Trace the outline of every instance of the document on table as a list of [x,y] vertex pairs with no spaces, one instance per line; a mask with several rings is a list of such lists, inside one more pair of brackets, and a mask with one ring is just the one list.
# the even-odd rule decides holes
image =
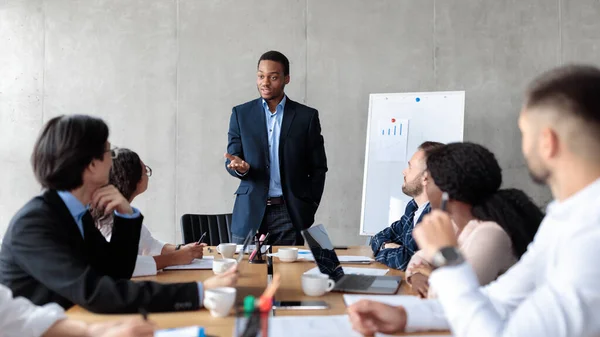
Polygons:
[[201,259],[194,259],[191,264],[184,265],[170,266],[163,269],[165,270],[201,270],[208,269],[208,270],[212,269],[213,265],[214,256],[205,256]]
[[[361,337],[362,335],[354,331],[347,315],[335,315],[333,316],[278,316],[272,317],[269,323],[269,337],[276,337],[284,336],[288,337],[303,337],[307,336],[316,337]],[[382,337],[391,336],[385,334],[377,333],[375,337]],[[422,336],[423,337],[439,337],[448,335],[434,335]]]
[[[382,276],[386,274],[390,270],[388,269],[379,269],[369,268],[347,267],[342,267],[344,272],[344,274],[363,275],[378,276]],[[304,273],[307,274],[317,274],[321,273],[317,266]]]
[[154,332],[154,337],[193,337],[204,336],[204,328],[197,326],[191,326],[189,327],[177,328],[158,330]]
[[344,294],[343,298],[346,305],[349,306],[363,299],[375,301],[383,303],[394,306],[405,305],[409,305],[417,303],[423,301],[416,296],[402,295],[366,295]]
[[[248,245],[244,253],[248,254],[254,250],[255,249],[255,245]],[[271,245],[265,245],[261,247],[261,253],[265,254],[270,246]],[[236,246],[236,254],[239,254],[241,251],[243,247],[241,244]]]

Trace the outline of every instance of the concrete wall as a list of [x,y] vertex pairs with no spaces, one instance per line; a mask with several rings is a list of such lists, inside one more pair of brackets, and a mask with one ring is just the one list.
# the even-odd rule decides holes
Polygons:
[[[257,97],[254,81],[257,57],[268,49],[280,50],[290,58],[292,80],[286,91],[291,98],[319,109],[330,167],[323,201],[316,220],[326,224],[336,244],[364,243],[358,234],[368,99],[370,92],[390,92],[444,90],[467,90],[465,139],[486,145],[496,153],[504,170],[505,185],[522,188],[542,205],[550,199],[549,191],[531,184],[520,151],[520,137],[516,123],[523,88],[531,78],[542,71],[565,62],[600,62],[600,2],[596,0],[482,0],[478,1],[400,0],[84,0],[1,0],[0,9],[0,232],[4,230],[15,211],[39,189],[31,173],[29,158],[35,137],[43,123],[57,114],[83,113],[101,116],[110,124],[112,143],[136,150],[154,171],[148,191],[134,202],[146,214],[146,223],[159,239],[180,241],[179,217],[187,212],[204,213],[231,212],[236,181],[223,170],[223,160],[230,107]],[[340,123],[347,132],[335,132]]]

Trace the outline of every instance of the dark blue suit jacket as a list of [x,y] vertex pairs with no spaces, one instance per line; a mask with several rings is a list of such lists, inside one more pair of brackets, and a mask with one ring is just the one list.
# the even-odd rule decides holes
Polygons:
[[[314,216],[322,197],[327,169],[327,163],[320,123],[317,110],[288,99],[285,105],[280,135],[279,152],[280,172],[283,195],[293,225],[299,230],[310,227],[314,221]],[[265,113],[262,104],[262,99],[259,98],[233,108],[229,127],[227,152],[243,159],[250,165],[250,170],[242,177],[227,167],[229,160],[225,162],[226,169],[232,176],[242,179],[236,193],[232,221],[232,233],[244,238],[250,230],[257,230],[260,226],[265,212],[270,178],[269,167],[270,163]]]

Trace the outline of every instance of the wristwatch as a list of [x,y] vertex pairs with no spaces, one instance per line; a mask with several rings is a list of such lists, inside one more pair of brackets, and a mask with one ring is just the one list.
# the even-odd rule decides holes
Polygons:
[[450,246],[446,247],[440,249],[439,251],[435,253],[432,259],[432,263],[435,268],[438,268],[446,266],[453,266],[461,264],[465,261],[463,257],[458,248]]
[[177,244],[175,250],[179,250],[181,248],[182,244],[178,244],[178,246]]

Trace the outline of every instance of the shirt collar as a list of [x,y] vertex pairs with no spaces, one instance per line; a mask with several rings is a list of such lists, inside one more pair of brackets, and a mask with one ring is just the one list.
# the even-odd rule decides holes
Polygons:
[[[283,98],[277,106],[276,113],[280,113],[279,112],[284,110],[287,99],[285,94],[283,97]],[[269,110],[270,111],[267,103],[266,100],[262,99],[261,98],[263,107],[265,110],[265,111]]]
[[85,206],[71,193],[67,191],[57,191],[58,195],[64,202],[73,218],[77,221],[88,209],[89,207]]
[[564,212],[572,212],[574,208],[578,205],[587,205],[590,200],[597,200],[598,195],[600,195],[600,178],[563,201],[553,200],[547,207],[547,213],[560,214]]

